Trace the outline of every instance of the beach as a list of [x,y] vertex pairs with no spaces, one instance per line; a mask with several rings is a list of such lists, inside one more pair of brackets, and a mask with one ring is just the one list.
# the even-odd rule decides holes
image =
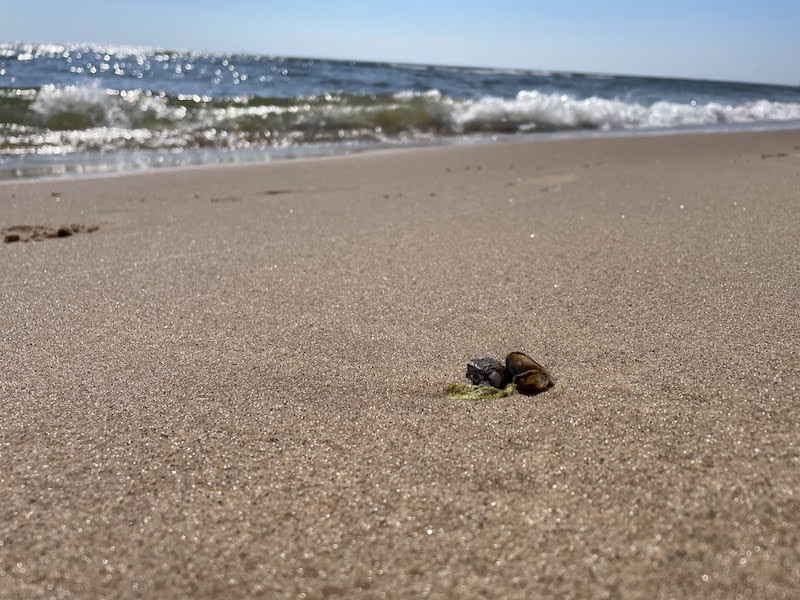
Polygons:
[[[800,582],[800,132],[790,131],[545,140],[413,149],[246,166],[153,171],[112,177],[0,183],[0,228],[21,238],[0,244],[0,396],[0,598],[536,598],[791,598]],[[503,358],[510,351],[524,351],[550,369],[557,385],[543,394],[486,401],[449,400],[444,389],[463,378],[470,358]]]

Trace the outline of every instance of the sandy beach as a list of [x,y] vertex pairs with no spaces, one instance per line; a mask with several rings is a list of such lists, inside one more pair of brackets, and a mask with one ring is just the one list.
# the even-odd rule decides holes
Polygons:
[[[0,283],[0,598],[792,598],[800,584],[800,132],[770,132],[536,141],[408,150],[254,166],[157,171],[128,176],[0,184]],[[449,400],[444,389],[464,379],[466,363],[477,356],[501,358],[514,349],[526,352],[551,370],[557,385],[543,394],[486,401]]]

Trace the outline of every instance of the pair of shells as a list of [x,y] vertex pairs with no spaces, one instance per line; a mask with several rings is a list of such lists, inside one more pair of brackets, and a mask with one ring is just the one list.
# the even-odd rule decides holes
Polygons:
[[488,385],[498,388],[503,388],[509,383],[514,383],[520,393],[528,395],[534,395],[547,389],[553,385],[551,377],[547,369],[522,352],[511,352],[506,356],[505,365],[494,359],[490,358],[474,359],[468,363],[466,377],[476,385]]

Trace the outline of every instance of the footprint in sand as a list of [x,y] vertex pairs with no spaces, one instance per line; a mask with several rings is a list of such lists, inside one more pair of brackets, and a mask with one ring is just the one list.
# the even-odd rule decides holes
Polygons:
[[220,197],[215,197],[211,198],[211,203],[229,203],[242,201],[240,197],[232,195],[227,195]]
[[90,233],[99,229],[99,225],[95,224],[70,224],[56,227],[41,225],[14,225],[0,230],[5,243],[36,241],[58,238],[68,237],[80,233]]
[[543,191],[560,191],[563,185],[577,180],[576,174],[572,172],[567,172],[563,173],[548,174],[532,178],[518,179],[516,185],[534,185],[539,187]]
[[[214,197],[209,200],[213,203],[227,203],[238,202],[242,200],[241,196],[229,195]],[[267,189],[262,192],[263,195],[270,196],[289,194],[293,193],[293,190],[287,189]],[[196,199],[200,195],[195,195]]]

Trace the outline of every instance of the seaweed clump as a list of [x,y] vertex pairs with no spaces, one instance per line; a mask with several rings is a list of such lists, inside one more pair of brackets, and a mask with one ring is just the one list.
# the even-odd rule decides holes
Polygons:
[[502,388],[498,388],[488,385],[478,385],[462,383],[453,383],[448,386],[447,391],[447,396],[449,399],[466,400],[492,400],[501,398],[512,395],[515,391],[514,385],[510,384]]

